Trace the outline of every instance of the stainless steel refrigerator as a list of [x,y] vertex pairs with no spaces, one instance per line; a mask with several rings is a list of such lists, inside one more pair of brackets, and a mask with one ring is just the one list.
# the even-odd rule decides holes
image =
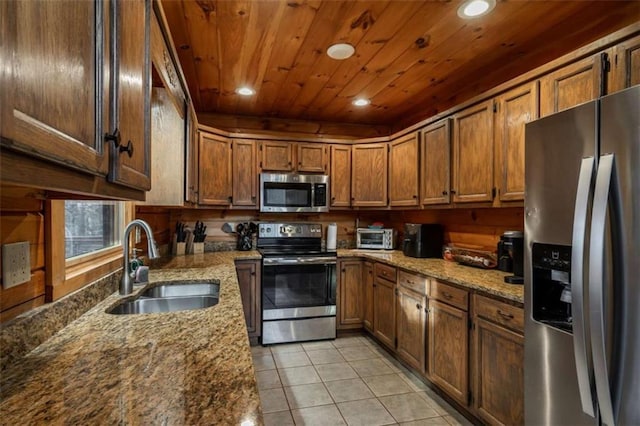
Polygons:
[[531,425],[640,425],[640,85],[625,90],[527,124],[525,148],[525,318],[525,423]]

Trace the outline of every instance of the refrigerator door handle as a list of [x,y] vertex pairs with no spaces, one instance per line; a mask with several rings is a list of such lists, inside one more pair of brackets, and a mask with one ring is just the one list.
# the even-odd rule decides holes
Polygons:
[[607,154],[600,157],[595,187],[590,242],[589,277],[589,296],[591,339],[595,380],[599,409],[603,425],[614,426],[615,422],[613,410],[606,349],[605,320],[605,309],[604,290],[608,280],[605,261],[607,222],[607,212],[614,165],[614,154]]
[[587,157],[582,160],[579,176],[574,213],[571,260],[571,295],[572,303],[571,310],[573,317],[573,339],[574,353],[579,391],[583,412],[595,418],[594,387],[593,368],[588,337],[589,328],[588,323],[585,319],[585,294],[587,290],[586,286],[588,282],[585,278],[585,247],[587,240],[587,226],[590,197],[592,192],[595,161],[593,157]]

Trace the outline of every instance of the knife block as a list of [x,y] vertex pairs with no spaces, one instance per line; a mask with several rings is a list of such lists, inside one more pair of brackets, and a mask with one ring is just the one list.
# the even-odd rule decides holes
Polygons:
[[193,248],[193,254],[199,254],[204,253],[204,242],[194,242],[192,246]]
[[172,240],[171,249],[171,253],[174,255],[185,255],[186,251],[186,243],[184,242],[177,242],[177,237],[178,236],[174,235]]

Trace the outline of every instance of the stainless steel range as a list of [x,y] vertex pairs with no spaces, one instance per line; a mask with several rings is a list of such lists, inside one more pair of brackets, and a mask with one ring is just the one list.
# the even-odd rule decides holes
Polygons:
[[336,252],[323,251],[321,243],[322,233],[322,224],[285,223],[259,223],[257,246],[263,257],[262,264],[262,344],[331,339],[336,338]]

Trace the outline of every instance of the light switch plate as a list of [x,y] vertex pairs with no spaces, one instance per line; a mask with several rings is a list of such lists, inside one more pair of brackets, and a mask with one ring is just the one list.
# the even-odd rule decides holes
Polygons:
[[30,246],[29,241],[6,244],[2,245],[2,286],[5,289],[30,281],[31,277],[30,270]]

